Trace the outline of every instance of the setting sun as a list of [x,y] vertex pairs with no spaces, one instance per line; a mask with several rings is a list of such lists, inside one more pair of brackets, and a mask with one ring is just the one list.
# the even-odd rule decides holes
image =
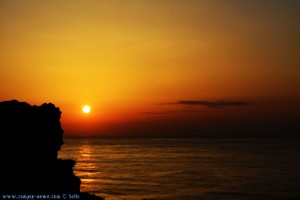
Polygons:
[[91,109],[91,107],[87,105],[85,105],[84,107],[83,105],[82,111],[85,113],[90,113]]

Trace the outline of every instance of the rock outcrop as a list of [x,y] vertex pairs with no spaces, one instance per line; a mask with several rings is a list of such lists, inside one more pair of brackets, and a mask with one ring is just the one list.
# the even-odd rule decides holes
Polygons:
[[0,184],[0,194],[54,194],[58,195],[63,194],[76,194],[80,195],[81,199],[94,199],[100,200],[103,198],[85,193],[80,193],[80,179],[74,175],[73,168],[75,164],[75,160],[63,160],[57,158],[58,152],[63,144],[63,130],[60,123],[61,111],[51,103],[43,104],[40,106],[32,106],[27,103],[14,100],[8,101],[0,102]]

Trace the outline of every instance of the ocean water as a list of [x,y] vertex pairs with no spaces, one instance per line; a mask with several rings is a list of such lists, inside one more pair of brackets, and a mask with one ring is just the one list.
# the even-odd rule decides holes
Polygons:
[[81,178],[81,191],[89,192],[103,197],[107,200],[217,200],[281,200],[300,199],[300,140],[234,139],[128,139],[115,138],[111,139],[103,138],[65,138],[65,142],[59,154],[59,158],[69,158],[77,161],[74,170],[75,174]]

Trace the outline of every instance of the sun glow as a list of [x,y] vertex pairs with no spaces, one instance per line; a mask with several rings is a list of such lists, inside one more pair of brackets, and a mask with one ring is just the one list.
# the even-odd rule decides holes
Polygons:
[[91,109],[92,108],[88,105],[84,105],[86,106],[83,106],[82,111],[87,114],[88,113],[90,113]]

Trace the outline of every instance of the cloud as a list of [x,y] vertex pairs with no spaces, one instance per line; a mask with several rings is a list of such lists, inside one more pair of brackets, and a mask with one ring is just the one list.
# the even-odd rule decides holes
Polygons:
[[250,104],[246,102],[234,101],[204,101],[186,100],[180,100],[176,102],[166,103],[162,103],[158,105],[176,105],[193,106],[206,106],[210,108],[222,108],[230,106],[245,106]]
[[174,110],[165,111],[157,112],[147,111],[149,112],[144,112],[141,114],[156,115],[165,115],[174,113],[193,112],[197,111],[196,107],[197,108],[199,106],[205,106],[209,108],[222,108],[232,106],[245,106],[250,105],[249,103],[240,101],[206,101],[188,100],[178,100],[180,101],[173,102],[161,103],[157,105],[180,105],[184,106],[184,109]]
[[156,115],[161,115],[173,113],[173,111],[168,111],[164,112],[143,112],[143,114],[147,114]]
[[162,115],[176,113],[188,112],[192,112],[194,110],[190,109],[181,109],[179,110],[173,110],[158,112],[148,112],[150,111],[146,112],[143,112],[143,114],[156,115]]

